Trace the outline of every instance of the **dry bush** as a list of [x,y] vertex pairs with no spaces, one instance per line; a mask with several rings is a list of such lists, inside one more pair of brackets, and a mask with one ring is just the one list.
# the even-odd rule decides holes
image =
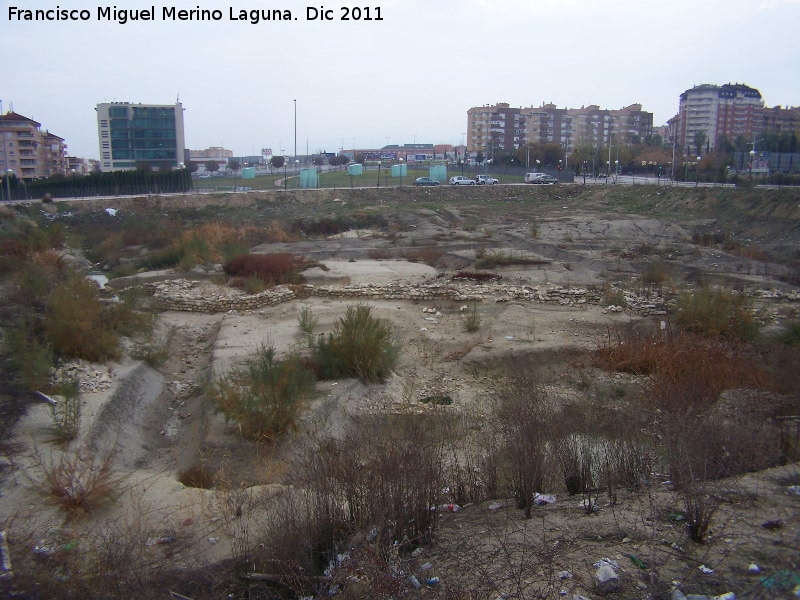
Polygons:
[[752,300],[743,295],[722,289],[716,290],[707,287],[691,292],[685,292],[679,296],[674,321],[682,330],[708,337],[722,337],[733,340],[752,341],[757,336],[759,327],[754,313]]
[[58,458],[46,458],[41,451],[34,452],[35,470],[37,474],[32,476],[32,480],[37,489],[62,508],[71,513],[89,513],[112,497],[118,490],[123,479],[113,473],[113,452],[108,452],[102,455],[91,455],[84,459],[74,454],[63,454]]
[[654,260],[646,263],[642,271],[642,282],[647,285],[659,285],[668,281],[670,277],[670,270],[668,266],[664,261],[658,260]]
[[308,260],[303,257],[289,253],[275,253],[273,254],[245,254],[234,257],[223,265],[224,272],[231,277],[246,278],[255,277],[270,285],[289,283],[302,283],[302,277],[298,273],[308,265]]
[[455,280],[458,279],[464,279],[476,281],[496,281],[502,278],[499,274],[495,273],[480,271],[466,271],[462,270],[455,273],[452,278]]
[[48,299],[45,323],[47,339],[55,352],[65,357],[80,358],[93,362],[102,362],[106,360],[119,358],[121,354],[119,339],[113,328],[113,324],[99,298],[97,284],[79,275],[73,275],[66,281],[56,286]]
[[548,460],[547,432],[552,428],[552,408],[534,366],[525,359],[515,359],[507,366],[506,379],[498,388],[493,409],[493,414],[499,443],[498,462],[505,481],[516,500],[518,508],[523,509],[526,520],[530,518],[535,494],[543,493]]
[[738,388],[763,389],[769,385],[767,376],[753,352],[746,347],[721,340],[715,340],[683,333],[674,334],[669,332],[633,333],[610,335],[598,343],[598,348],[592,355],[592,364],[603,369],[652,376],[648,385],[654,407],[675,411],[705,408],[714,403],[723,390]]
[[394,258],[395,254],[394,250],[387,248],[373,248],[368,251],[368,258],[375,260],[383,260],[390,259]]
[[432,246],[422,246],[424,247],[413,248],[409,248],[404,251],[403,255],[406,260],[413,262],[422,262],[432,267],[437,266],[444,255],[443,251],[439,250]]

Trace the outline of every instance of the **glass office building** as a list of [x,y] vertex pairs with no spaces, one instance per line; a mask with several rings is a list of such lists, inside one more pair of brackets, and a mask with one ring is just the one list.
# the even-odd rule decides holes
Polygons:
[[184,160],[184,140],[183,109],[180,103],[172,105],[133,104],[125,102],[102,103],[96,106],[97,115],[101,171],[131,170],[147,164],[154,170],[169,168],[177,168]]

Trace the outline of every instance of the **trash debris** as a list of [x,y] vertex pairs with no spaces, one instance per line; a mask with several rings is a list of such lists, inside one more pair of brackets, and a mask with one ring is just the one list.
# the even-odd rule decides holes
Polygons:
[[426,582],[427,585],[432,586],[437,584],[441,581],[439,577],[433,577],[429,579]]
[[674,589],[671,594],[670,599],[671,600],[687,600],[685,594],[681,591],[677,589]]
[[789,486],[787,489],[788,492],[793,495],[800,496],[800,485],[792,485],[794,486]]
[[762,586],[777,595],[778,592],[786,592],[791,593],[796,597],[800,598],[800,574],[792,571],[782,570],[767,578],[762,577]]
[[432,507],[432,510],[438,510],[446,512],[458,512],[462,507],[457,504],[452,503],[446,504],[441,505],[437,508],[438,507]]
[[635,554],[632,553],[627,555],[636,566],[645,571],[646,567],[646,566],[644,562],[635,555]]
[[571,579],[573,578],[573,574],[570,570],[566,570],[564,571],[560,571],[557,576],[561,579]]
[[422,572],[423,572],[427,571],[431,569],[433,565],[429,562],[427,562],[420,566],[419,570]]
[[614,569],[618,569],[620,568],[619,564],[615,561],[611,559],[607,558],[603,558],[593,564],[594,568],[599,568],[605,566],[610,567]]
[[13,573],[12,566],[7,539],[7,534],[5,530],[0,531],[0,579],[11,577]]
[[727,592],[727,593],[712,597],[711,600],[736,600],[736,596],[735,593],[731,592]]
[[515,339],[513,335],[508,335],[504,337],[506,340],[511,341]]
[[543,494],[535,493],[533,497],[533,501],[535,505],[556,504],[556,497],[551,494]]
[[777,520],[770,520],[766,521],[761,524],[762,527],[771,530],[779,529],[784,526],[784,522],[781,520],[775,519]]
[[598,568],[595,575],[598,584],[598,588],[602,594],[607,594],[619,590],[622,586],[619,576],[611,566],[604,564]]
[[673,513],[668,516],[669,519],[674,522],[682,522],[686,520],[686,517],[684,513]]
[[420,556],[424,553],[424,548],[420,546],[415,549],[411,554],[412,558],[417,558]]
[[171,543],[175,541],[175,538],[171,536],[163,536],[155,538],[148,538],[145,545],[149,547],[155,545],[163,545]]
[[219,538],[217,537],[208,537],[208,542],[211,544],[215,544],[217,543]]
[[496,501],[491,503],[488,507],[488,509],[494,511],[499,509],[503,507],[503,504],[499,502]]
[[110,216],[114,217],[117,215],[118,211],[118,209],[110,208],[106,208],[104,212]]
[[760,567],[754,563],[751,563],[748,567],[748,572],[752,574],[759,574],[761,571]]
[[413,587],[418,589],[422,586],[421,585],[418,579],[413,575],[409,576],[409,580]]
[[715,573],[713,569],[707,567],[703,564],[698,567],[698,569],[702,572],[706,574],[710,574]]

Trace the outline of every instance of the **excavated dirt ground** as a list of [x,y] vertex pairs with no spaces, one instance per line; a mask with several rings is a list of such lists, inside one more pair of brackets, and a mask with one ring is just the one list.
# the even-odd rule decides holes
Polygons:
[[[0,519],[12,533],[12,556],[55,542],[67,533],[76,539],[103,525],[134,527],[142,542],[170,538],[169,554],[177,553],[187,568],[234,558],[243,528],[256,528],[272,496],[289,480],[292,451],[308,434],[339,436],[356,415],[416,414],[444,410],[481,420],[495,385],[486,368],[522,353],[538,357],[547,390],[566,405],[586,400],[587,377],[593,390],[630,390],[603,396],[610,410],[624,410],[641,383],[636,377],[600,373],[589,366],[588,355],[603,335],[643,320],[635,314],[610,312],[601,306],[564,306],[517,302],[491,296],[480,303],[481,329],[465,332],[460,302],[369,301],[375,315],[391,322],[404,342],[400,363],[385,384],[366,386],[356,381],[321,382],[296,431],[268,449],[245,440],[206,405],[203,392],[208,379],[242,362],[264,343],[272,344],[280,355],[304,348],[297,317],[305,305],[319,318],[318,331],[327,333],[355,300],[312,297],[245,313],[211,314],[165,312],[159,315],[159,335],[168,350],[166,362],[156,370],[132,359],[99,367],[110,382],[101,390],[85,393],[80,437],[64,447],[51,442],[49,410],[45,403],[31,406],[3,448]],[[733,591],[741,598],[791,597],[794,588],[762,583],[768,575],[800,573],[800,498],[789,490],[800,483],[800,465],[790,465],[715,486],[726,499],[715,520],[709,543],[700,546],[687,540],[684,526],[669,519],[679,503],[667,487],[645,495],[621,495],[615,507],[602,502],[599,511],[587,516],[579,499],[556,491],[557,503],[535,509],[535,519],[525,522],[511,499],[502,497],[444,516],[438,542],[405,566],[422,581],[436,574],[442,583],[428,589],[429,596],[470,574],[495,578],[498,591],[530,598],[538,588],[547,598],[572,593],[597,598],[593,564],[604,557],[616,562],[623,586],[613,598],[650,598],[677,582],[684,591],[715,595]],[[322,261],[329,270],[315,268],[305,273],[310,284],[430,282],[441,272],[470,267],[482,250],[538,260],[538,264],[494,268],[504,283],[639,287],[642,266],[657,259],[669,273],[669,283],[709,281],[740,288],[793,289],[781,281],[792,267],[691,244],[694,230],[728,227],[702,211],[682,218],[624,210],[624,205],[609,206],[602,192],[583,208],[568,189],[561,198],[552,193],[537,206],[517,191],[462,191],[457,203],[442,202],[426,190],[413,190],[412,205],[397,217],[399,233],[392,236],[365,230],[323,240],[257,246],[252,252],[292,251]],[[121,490],[107,506],[82,519],[68,520],[35,489],[42,465],[62,452],[100,456],[113,452]],[[382,197],[364,199],[356,190],[351,198],[304,199],[300,210],[338,210],[349,201],[365,212],[387,210]],[[755,220],[751,239],[791,257],[797,250],[796,225],[782,215],[780,236],[757,235]],[[178,481],[180,472],[202,462],[224,483],[225,492],[186,487]],[[432,245],[443,254],[438,268],[402,259],[408,251]],[[778,329],[785,318],[797,315],[796,303],[781,301],[768,304],[769,326]],[[247,495],[252,514],[231,519],[231,498]],[[451,396],[452,407],[431,407],[418,401],[433,395]],[[658,191],[649,187],[642,202],[657,202]],[[629,557],[632,553],[650,566],[642,571]],[[748,572],[749,563],[758,564],[762,574]],[[142,279],[180,276],[162,272]],[[264,209],[264,199],[255,199],[254,209]],[[761,527],[767,521],[781,522],[776,528]],[[552,576],[562,570],[572,574],[562,579]],[[235,205],[250,206],[238,195]]]

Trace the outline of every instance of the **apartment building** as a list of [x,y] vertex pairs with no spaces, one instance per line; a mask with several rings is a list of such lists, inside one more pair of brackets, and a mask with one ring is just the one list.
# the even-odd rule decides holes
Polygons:
[[221,167],[227,164],[229,160],[233,159],[233,151],[220,146],[221,147],[210,147],[204,150],[189,150],[189,160],[197,163],[201,165],[209,161],[216,161]]
[[800,107],[787,107],[775,106],[777,107],[765,108],[763,114],[762,131],[781,135],[785,134],[790,135],[794,133],[800,138]]
[[46,130],[42,130],[39,122],[14,112],[7,112],[0,116],[0,163],[3,175],[10,170],[18,179],[29,180],[66,173],[66,155],[67,145],[64,139]]
[[105,172],[121,170],[130,170],[146,164],[155,170],[163,168],[176,168],[185,161],[184,154],[184,129],[183,108],[180,101],[173,105],[139,104],[124,102],[100,103],[96,106],[101,170]]
[[705,147],[709,150],[714,150],[723,134],[732,142],[741,135],[752,139],[763,127],[764,102],[759,91],[746,85],[729,83],[721,86],[710,84],[699,85],[685,91],[680,95],[679,110],[674,123],[674,133],[678,146],[690,153],[698,151],[694,146],[698,134],[704,134],[706,142]]
[[653,133],[653,114],[642,110],[642,104],[635,104],[616,110],[601,109],[596,104],[573,109],[559,108],[553,103],[544,103],[538,107],[511,107],[507,102],[479,107],[472,107],[467,112],[467,152],[483,151],[490,159],[494,151],[511,152],[530,143],[537,144],[558,143],[568,155],[577,145],[588,145],[597,146],[607,144],[611,140],[626,144],[638,142]]

